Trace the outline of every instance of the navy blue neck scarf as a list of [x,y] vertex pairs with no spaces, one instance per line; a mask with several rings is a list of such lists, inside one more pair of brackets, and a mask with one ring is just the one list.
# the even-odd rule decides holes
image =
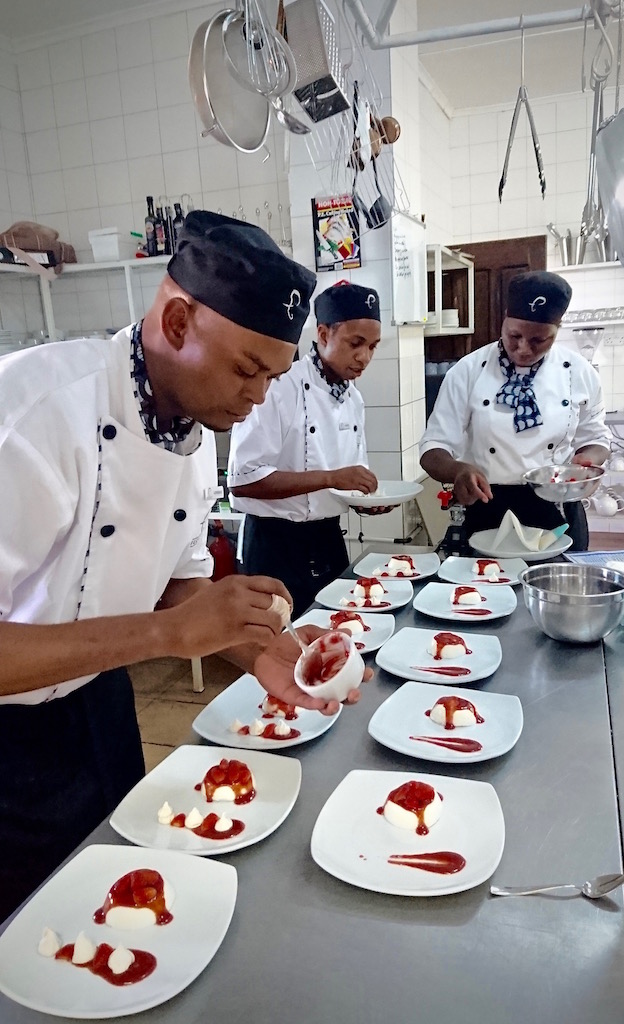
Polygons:
[[515,366],[508,357],[500,339],[499,344],[499,366],[506,379],[496,395],[496,404],[504,404],[514,409],[514,430],[519,432],[542,425],[543,421],[536,399],[532,383],[544,360],[544,357],[530,367],[527,373],[523,375],[518,373]]

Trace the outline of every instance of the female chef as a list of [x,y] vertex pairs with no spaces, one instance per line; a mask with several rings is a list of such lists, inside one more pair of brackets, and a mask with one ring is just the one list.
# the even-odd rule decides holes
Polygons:
[[378,481],[367,467],[363,398],[351,383],[359,378],[373,357],[381,335],[379,298],[375,290],[341,281],[316,297],[317,339],[310,352],[270,387],[265,403],[255,408],[246,421],[233,427],[229,466],[229,483],[237,509],[245,512],[243,563],[246,573],[264,573],[267,569],[284,582],[293,597],[295,617],[301,614],[314,599],[317,592],[345,569],[349,562],[339,520],[345,506],[330,492],[330,488],[374,492]]
[[446,375],[420,445],[422,468],[435,480],[453,484],[455,497],[466,509],[465,527],[468,538],[475,531],[497,527],[510,508],[524,525],[552,530],[567,520],[575,551],[588,549],[587,521],[581,502],[563,504],[564,519],[557,505],[540,499],[522,479],[524,472],[537,467],[570,463],[600,465],[608,458],[610,441],[599,377],[595,369],[580,355],[555,343],[558,327],[571,299],[571,288],[561,276],[546,272],[532,272],[518,275],[509,282],[506,315],[502,326],[501,339],[462,358]]
[[277,579],[236,577],[211,584],[212,563],[205,549],[206,517],[213,503],[217,474],[213,430],[227,430],[263,400],[270,380],[289,369],[308,310],[315,276],[287,258],[260,228],[199,210],[188,216],[178,248],[154,303],[143,320],[106,341],[84,339],[15,353],[0,359],[0,781],[0,920],[11,911],[115,806],[144,773],[141,745],[126,664],[164,655],[188,658],[234,647],[230,659],[252,671],[284,700],[331,713],[338,707],[309,699],[294,685],[292,669],[300,650],[292,640],[280,638],[281,619],[271,607],[273,593],[289,598]]

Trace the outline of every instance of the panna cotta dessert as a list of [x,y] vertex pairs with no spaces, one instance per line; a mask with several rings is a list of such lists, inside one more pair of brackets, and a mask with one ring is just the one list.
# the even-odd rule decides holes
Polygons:
[[456,586],[451,593],[451,603],[453,606],[460,605],[479,605],[484,599],[476,588],[471,586]]
[[456,634],[449,632],[442,632],[437,634],[433,637],[429,646],[428,651],[436,660],[457,658],[472,653],[467,647],[463,639]]
[[224,759],[209,769],[201,783],[196,784],[195,789],[202,791],[207,802],[232,801],[237,804],[244,804],[250,802],[255,796],[255,782],[249,767],[242,761]]
[[365,624],[360,615],[356,612],[345,610],[341,610],[330,615],[330,626],[332,630],[340,629],[353,635],[360,634],[364,632],[370,631],[371,627]]
[[427,783],[417,780],[410,780],[389,793],[383,807],[378,810],[390,824],[403,829],[414,831],[419,835],[426,835],[439,819],[442,809],[442,799],[435,789]]
[[413,557],[408,555],[396,555],[391,557],[386,565],[376,568],[374,571],[375,576],[402,577],[411,577],[419,575],[416,569]]
[[381,582],[376,577],[364,578],[359,579],[351,592],[351,598],[344,597],[340,600],[340,604],[349,607],[377,607],[388,605],[389,602],[382,600],[387,593]]
[[96,910],[92,919],[98,924],[106,923],[109,927],[123,929],[137,929],[157,925],[166,925],[174,919],[169,909],[173,902],[173,891],[156,870],[146,868],[132,871],[123,876],[112,885],[101,907]]
[[263,714],[263,718],[283,718],[287,720],[295,720],[302,709],[294,705],[289,704],[274,696],[267,694],[262,703],[259,707]]
[[478,712],[474,704],[462,697],[451,695],[445,695],[437,700],[433,707],[424,713],[434,722],[449,730],[459,727],[468,727],[483,723],[484,719]]
[[472,572],[479,576],[485,577],[493,582],[498,579],[502,572],[501,566],[496,560],[487,558],[477,558],[472,567]]

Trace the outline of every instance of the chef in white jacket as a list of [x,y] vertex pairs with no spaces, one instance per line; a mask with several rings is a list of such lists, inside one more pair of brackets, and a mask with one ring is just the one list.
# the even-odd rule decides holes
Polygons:
[[270,685],[272,693],[294,703],[333,713],[338,706],[307,700],[293,682],[292,667],[300,651],[292,639],[281,637],[281,617],[272,607],[272,595],[289,596],[278,580],[238,576],[211,583],[212,562],[205,546],[207,523],[217,481],[213,430],[227,430],[263,401],[270,381],[289,369],[308,310],[315,276],[287,258],[261,229],[201,210],[188,216],[177,252],[146,318],[105,341],[90,339],[38,347],[0,359],[0,910],[2,920],[112,809],[145,772],[131,686],[124,665],[159,656],[193,657],[232,648],[229,657]]
[[368,468],[362,397],[353,384],[366,369],[379,343],[381,332],[379,298],[375,290],[342,281],[316,296],[317,339],[311,351],[270,387],[265,403],[233,428],[228,475],[236,509],[246,512],[243,545],[243,567],[248,574],[264,573],[270,565],[271,573],[283,581],[293,597],[295,617],[301,614],[324,585],[342,573],[349,561],[339,519],[345,505],[329,489],[375,492],[378,480]]
[[466,507],[465,530],[468,538],[476,531],[498,527],[506,511],[510,508],[524,525],[552,530],[567,520],[575,551],[588,549],[587,521],[581,502],[569,502],[560,507],[539,497],[522,479],[524,473],[538,467],[568,463],[601,465],[609,455],[610,435],[605,423],[605,410],[598,373],[583,356],[555,343],[559,325],[573,294],[569,285],[560,275],[546,272],[531,272],[513,277],[508,285],[507,307],[500,340],[464,356],[446,375],[420,445],[422,468],[435,480],[453,484],[456,499]]

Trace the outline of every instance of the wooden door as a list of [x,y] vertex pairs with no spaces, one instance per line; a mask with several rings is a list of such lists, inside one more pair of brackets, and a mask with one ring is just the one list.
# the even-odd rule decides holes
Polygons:
[[453,244],[452,248],[474,257],[475,275],[475,331],[467,340],[466,352],[477,349],[499,338],[504,315],[508,282],[515,274],[546,269],[546,235],[541,235],[475,243]]

